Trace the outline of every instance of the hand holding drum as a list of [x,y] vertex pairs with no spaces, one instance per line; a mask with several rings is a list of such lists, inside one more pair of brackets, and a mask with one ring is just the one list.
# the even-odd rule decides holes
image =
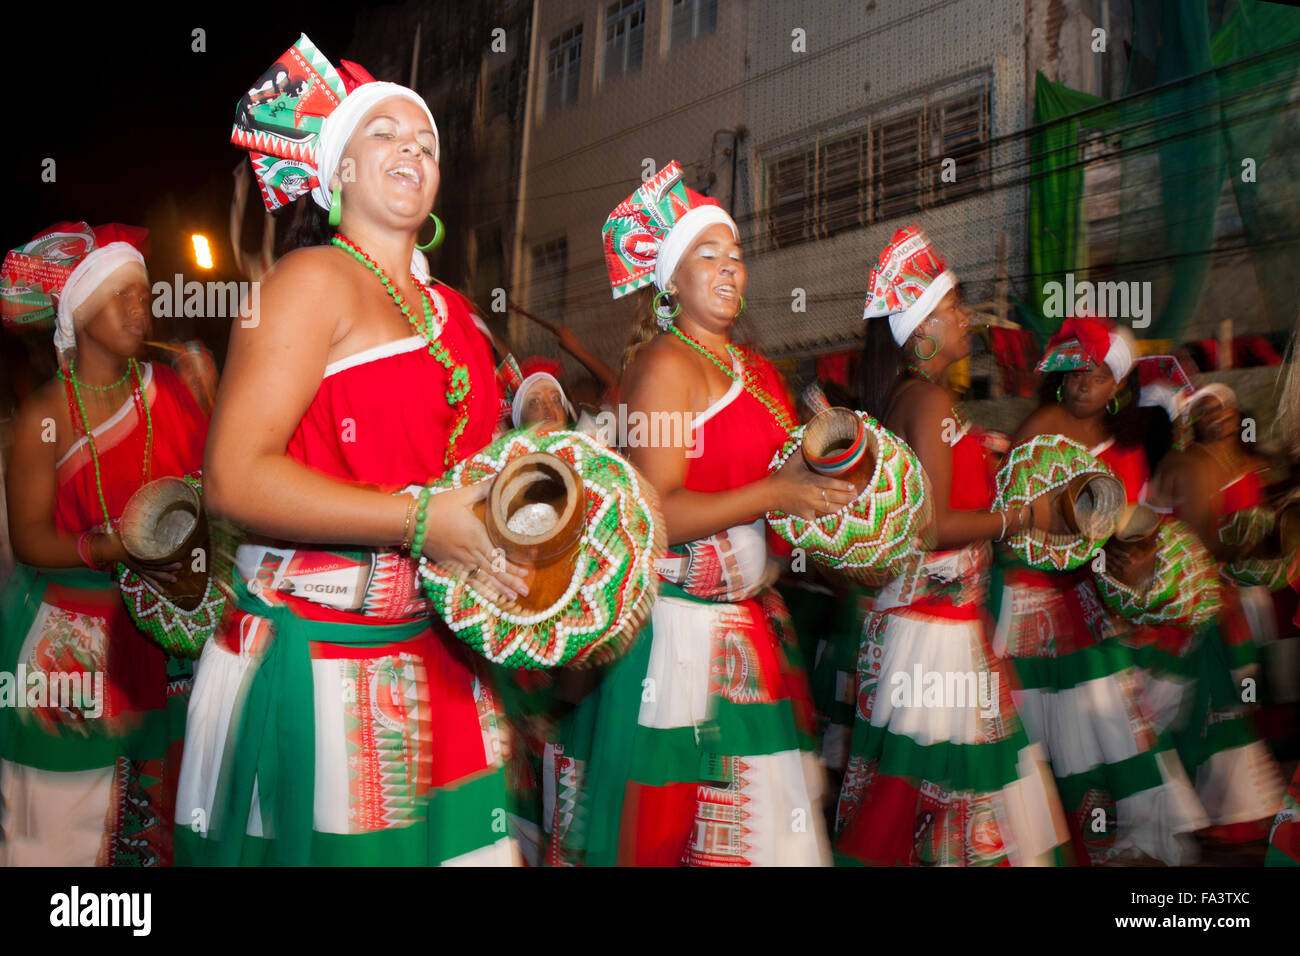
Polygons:
[[121,545],[129,560],[123,562],[140,574],[177,606],[185,610],[197,609],[207,590],[209,574],[209,533],[199,491],[188,481],[179,477],[164,477],[142,486],[129,499],[121,517],[119,532]]

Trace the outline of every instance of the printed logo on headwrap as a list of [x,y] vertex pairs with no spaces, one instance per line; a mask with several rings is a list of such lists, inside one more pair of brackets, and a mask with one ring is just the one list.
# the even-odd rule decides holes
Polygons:
[[231,137],[232,143],[249,151],[267,209],[273,211],[309,191],[316,183],[316,145],[324,119],[336,109],[346,95],[345,84],[339,72],[303,33],[296,43],[265,71],[239,101]]
[[906,310],[922,296],[936,278],[945,271],[946,265],[917,223],[897,231],[869,274],[869,291],[863,318],[884,317]]
[[611,212],[602,230],[606,262],[615,299],[628,294],[653,282],[654,271],[663,239],[676,222],[693,207],[689,192],[682,181],[682,168],[676,160],[666,165]]
[[7,254],[0,269],[0,317],[8,328],[40,328],[50,326],[56,311],[53,296],[61,290],[78,263],[96,247],[95,233],[87,222],[59,223]]

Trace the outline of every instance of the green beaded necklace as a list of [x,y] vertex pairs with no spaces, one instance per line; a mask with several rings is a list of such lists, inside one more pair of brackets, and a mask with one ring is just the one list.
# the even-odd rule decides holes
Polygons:
[[455,419],[444,458],[445,467],[451,468],[459,460],[456,453],[456,443],[467,427],[469,414],[468,404],[464,402],[470,391],[469,373],[467,367],[456,362],[446,347],[439,339],[445,320],[441,316],[435,321],[431,290],[425,286],[412,274],[411,278],[422,291],[423,320],[417,320],[404,298],[381,267],[349,239],[338,232],[331,240],[333,245],[345,250],[377,276],[386,290],[415,332],[427,341],[429,354],[448,372],[448,389],[445,394],[448,405],[454,411]]
[[[743,388],[766,408],[783,430],[790,434],[796,429],[797,425],[786,410],[776,403],[755,379],[752,367],[744,361],[743,353],[734,345],[727,343],[728,354],[740,361],[742,369],[741,383]],[[692,337],[680,330],[676,324],[671,324],[668,329],[680,339],[709,359],[733,381],[738,379],[734,369],[723,363],[714,353]]]
[[[65,376],[60,369],[59,375],[65,382],[75,401],[75,412],[79,414],[81,427],[86,437],[95,477],[96,488],[102,513],[105,532],[110,533],[114,531],[102,486],[101,468],[93,433],[90,427],[81,390],[84,384],[80,382],[75,373],[75,364],[70,362],[69,375]],[[127,376],[134,374],[133,399],[146,424],[145,450],[142,463],[142,485],[149,482],[152,470],[153,425],[147,399],[143,396],[143,383],[139,365],[133,357],[128,362]],[[78,423],[75,413],[73,419],[74,434]],[[125,375],[118,384],[126,380]],[[97,387],[85,385],[88,389]]]
[[[132,364],[133,360],[129,360],[126,371],[120,379],[108,385],[94,385],[80,381],[76,383],[79,387],[99,392],[106,392],[114,390],[126,382],[133,372]],[[69,362],[69,374],[76,380],[75,363],[75,355]],[[56,374],[65,381],[69,380],[61,367]]]

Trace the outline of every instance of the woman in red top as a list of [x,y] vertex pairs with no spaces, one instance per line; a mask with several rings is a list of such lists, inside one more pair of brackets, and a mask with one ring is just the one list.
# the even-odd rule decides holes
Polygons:
[[[26,400],[19,412],[7,488],[11,535],[18,564],[0,603],[0,672],[16,676],[20,699],[0,708],[0,784],[4,814],[0,861],[9,865],[167,865],[172,859],[172,812],[190,671],[187,661],[172,662],[136,628],[121,597],[116,566],[126,564],[165,588],[176,568],[143,569],[128,557],[117,531],[125,504],[134,492],[151,479],[198,474],[208,423],[179,377],[167,366],[137,360],[151,326],[149,283],[142,253],[146,230],[115,225],[96,228],[68,222],[45,232],[5,259],[6,290],[30,291],[52,281],[58,304],[59,375]],[[25,675],[40,678],[57,699],[32,701]],[[82,687],[70,700],[61,696],[69,677]]]
[[[1021,686],[1017,698],[1032,736],[1046,746],[1067,809],[1077,863],[1104,863],[1127,851],[1138,851],[1172,864],[1189,861],[1196,850],[1189,833],[1205,825],[1205,818],[1176,755],[1158,735],[1144,709],[1138,654],[1122,640],[1132,627],[1103,608],[1088,565],[1069,572],[1042,571],[1008,560],[999,605],[995,648],[1015,663]],[[1014,438],[1017,445],[1040,435],[1061,435],[1087,448],[1122,480],[1129,503],[1146,498],[1149,472],[1143,447],[1120,426],[1137,412],[1133,404],[1119,418],[1121,392],[1134,379],[1132,338],[1102,319],[1072,317],[1052,339],[1038,370],[1048,372],[1042,388],[1043,404],[1026,419]]]
[[936,549],[922,555],[918,566],[883,587],[864,623],[858,661],[857,705],[851,753],[839,799],[835,851],[845,861],[881,865],[1038,865],[1052,863],[1066,836],[1062,810],[1040,749],[1028,740],[1011,701],[1011,676],[989,647],[983,611],[992,539],[1046,523],[1046,498],[1009,512],[993,512],[992,464],[978,431],[965,421],[940,380],[951,363],[969,354],[971,311],[964,306],[954,277],[917,225],[898,231],[870,275],[867,337],[859,373],[862,406],[913,447],[932,485]]
[[[1215,619],[1200,629],[1167,627],[1147,629],[1140,639],[1150,677],[1147,694],[1159,729],[1171,729],[1213,828],[1207,835],[1222,842],[1245,842],[1261,839],[1281,806],[1284,784],[1277,762],[1255,727],[1250,705],[1243,702],[1242,688],[1260,679],[1256,630],[1276,630],[1268,587],[1240,585],[1223,570],[1219,580],[1222,608]],[[1185,451],[1173,451],[1162,460],[1153,484],[1153,501],[1193,529],[1222,568],[1236,559],[1243,550],[1226,532],[1234,519],[1248,519],[1266,503],[1259,474],[1266,462],[1246,450],[1241,441],[1241,418],[1234,391],[1224,384],[1211,384],[1185,397],[1183,410],[1195,439]]]
[[[801,459],[770,476],[767,467],[794,425],[793,410],[780,376],[761,355],[731,343],[731,330],[742,307],[747,278],[734,222],[716,203],[687,189],[674,161],[617,207],[604,227],[607,261],[616,296],[655,282],[657,311],[647,310],[625,367],[629,457],[659,493],[671,551],[657,566],[665,582],[648,630],[566,721],[556,762],[557,807],[549,858],[555,864],[744,866],[825,864],[830,860],[820,809],[822,772],[810,751],[811,709],[805,676],[791,657],[794,642],[766,553],[764,513],[776,509],[808,515],[816,508],[837,508],[853,500],[852,485],[808,473]],[[669,423],[673,434],[646,435],[646,424]]]
[[[316,207],[305,217],[316,234],[280,261],[261,287],[260,309],[235,326],[207,452],[207,504],[248,529],[236,552],[231,613],[204,651],[192,701],[177,813],[186,861],[200,864],[513,864],[519,855],[501,824],[507,803],[498,710],[479,661],[431,615],[415,574],[419,556],[464,563],[511,598],[524,587],[518,568],[494,559],[486,531],[470,509],[487,485],[430,496],[425,484],[488,443],[501,407],[489,350],[463,299],[445,286],[423,287],[411,268],[417,232],[428,217],[439,185],[438,132],[424,100],[408,88],[374,81],[351,63],[336,72],[305,36],[276,64],[298,81],[279,108],[267,112],[251,94],[240,105],[234,140],[255,142],[259,154],[280,148],[274,127],[337,103],[313,144],[319,167],[304,168]],[[301,181],[263,180],[267,200],[303,194]],[[296,139],[284,145],[285,163],[304,154]]]

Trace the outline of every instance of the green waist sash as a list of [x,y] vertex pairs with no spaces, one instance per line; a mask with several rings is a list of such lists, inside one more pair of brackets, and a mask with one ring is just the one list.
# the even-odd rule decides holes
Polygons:
[[238,574],[232,571],[232,597],[239,610],[270,620],[274,631],[265,653],[246,674],[221,767],[209,836],[203,843],[201,864],[239,866],[256,782],[263,832],[270,842],[265,862],[272,865],[304,866],[311,860],[315,775],[315,718],[309,641],[360,647],[374,647],[415,638],[431,626],[429,617],[401,624],[336,623],[304,619],[286,605],[271,607],[252,596]]

